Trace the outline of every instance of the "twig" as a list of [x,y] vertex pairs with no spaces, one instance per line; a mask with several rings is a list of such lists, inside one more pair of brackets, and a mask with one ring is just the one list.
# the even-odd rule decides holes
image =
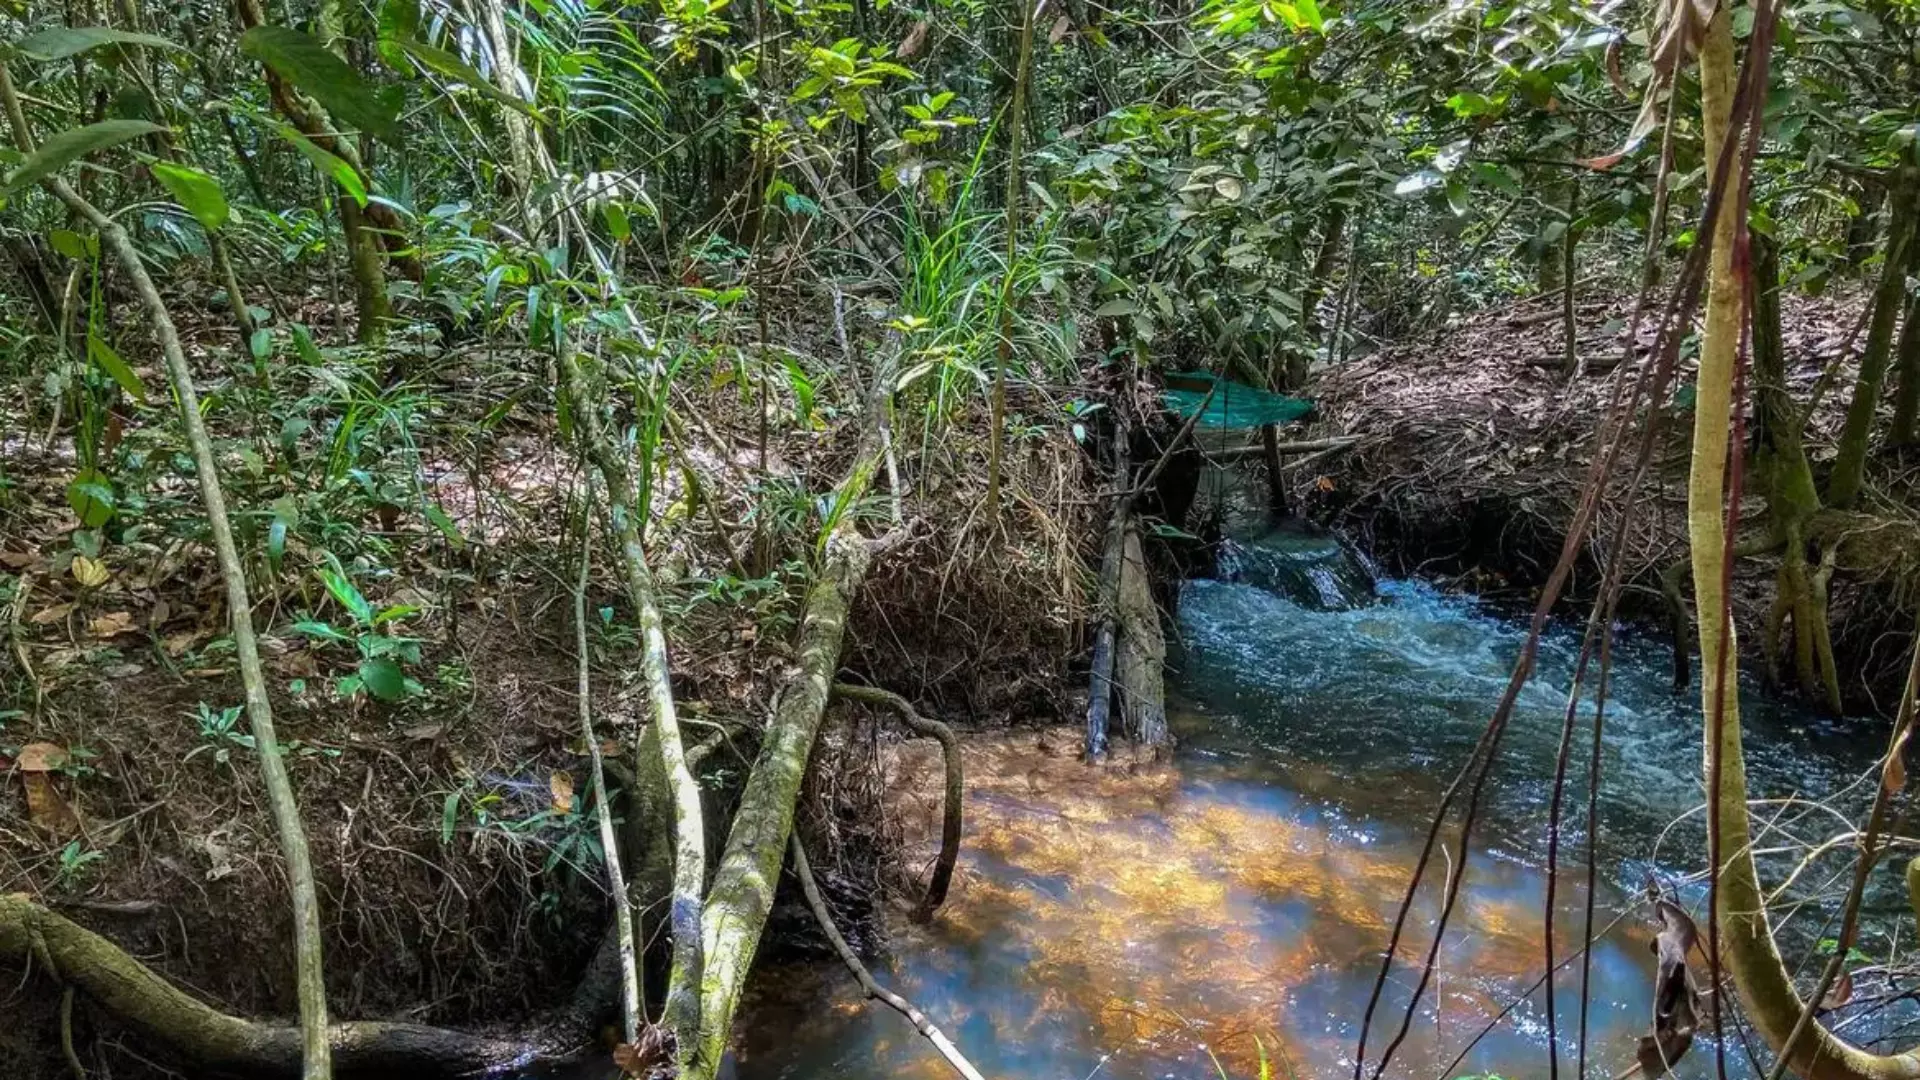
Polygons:
[[791,841],[794,869],[811,910],[836,951],[854,976],[869,999],[878,999],[908,1019],[917,1032],[929,1040],[947,1062],[966,1080],[986,1080],[983,1076],[937,1026],[907,1000],[879,985],[848,944],[833,921],[814,879],[797,831]]
[[74,1047],[72,1020],[75,990],[72,984],[67,984],[63,989],[60,1005],[59,1018],[60,1039],[62,1052],[69,1069],[75,1080],[87,1080],[87,1075]]

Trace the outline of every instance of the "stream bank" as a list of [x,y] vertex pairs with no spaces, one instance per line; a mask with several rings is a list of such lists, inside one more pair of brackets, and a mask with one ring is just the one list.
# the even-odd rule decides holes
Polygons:
[[[1318,405],[1312,433],[1356,436],[1349,450],[1287,474],[1287,488],[1308,516],[1356,539],[1393,574],[1443,579],[1483,597],[1527,606],[1556,562],[1618,381],[1630,378],[1652,344],[1654,318],[1644,319],[1638,342],[1626,341],[1632,298],[1597,293],[1576,308],[1583,373],[1569,381],[1559,374],[1562,332],[1551,305],[1537,298],[1490,310],[1322,373],[1309,391]],[[1845,712],[1889,714],[1904,680],[1920,597],[1920,523],[1906,510],[1915,476],[1895,462],[1880,462],[1869,485],[1880,493],[1860,514],[1823,511],[1812,526],[1815,546],[1836,556],[1829,615]],[[1626,512],[1624,617],[1663,627],[1671,618],[1660,575],[1686,557],[1685,494],[1694,364],[1683,355],[1672,400],[1656,404],[1665,426],[1643,485],[1630,494],[1617,486],[1603,503],[1562,607],[1583,610],[1598,585],[1603,542]],[[1817,480],[1831,466],[1858,358],[1847,331],[1859,323],[1861,296],[1812,297],[1782,292],[1786,378],[1796,400],[1807,400],[1823,377],[1833,384],[1808,421],[1805,443]],[[1742,640],[1758,653],[1774,600],[1778,555],[1740,559],[1732,592]],[[1767,500],[1751,464],[1741,513],[1743,545],[1761,546],[1771,522]]]

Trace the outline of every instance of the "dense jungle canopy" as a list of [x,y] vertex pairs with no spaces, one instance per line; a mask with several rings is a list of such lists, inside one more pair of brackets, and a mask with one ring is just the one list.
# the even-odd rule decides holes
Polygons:
[[[1202,0],[1189,4],[1079,0],[0,0],[0,972],[0,1071],[9,1076],[882,1076],[906,1067],[978,1077],[1469,1074],[1916,1078],[1919,886],[1905,762],[1920,669],[1920,5],[1911,0]],[[863,999],[894,1007],[891,1036],[849,1026]]]

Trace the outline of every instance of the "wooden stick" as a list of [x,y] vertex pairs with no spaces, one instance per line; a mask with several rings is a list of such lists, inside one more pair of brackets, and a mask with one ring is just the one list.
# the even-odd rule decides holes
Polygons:
[[799,837],[796,831],[791,842],[794,869],[809,905],[822,929],[843,961],[855,977],[868,999],[878,999],[908,1019],[917,1032],[929,1040],[946,1061],[966,1080],[986,1080],[941,1030],[907,1000],[879,985],[851,948],[833,921],[818,888]]
[[833,696],[891,709],[912,732],[937,739],[942,748],[944,771],[943,825],[940,851],[926,891],[914,914],[915,921],[926,921],[946,897],[957,861],[963,825],[964,772],[957,737],[950,725],[921,716],[910,702],[902,696],[881,688],[835,682],[830,690]]

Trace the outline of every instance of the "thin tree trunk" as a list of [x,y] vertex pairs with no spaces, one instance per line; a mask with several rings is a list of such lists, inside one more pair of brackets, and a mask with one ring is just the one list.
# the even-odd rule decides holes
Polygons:
[[1913,178],[1910,170],[1903,170],[1888,194],[1889,222],[1884,262],[1876,289],[1860,369],[1849,404],[1828,488],[1828,503],[1838,509],[1852,509],[1861,494],[1872,435],[1890,357],[1896,322],[1903,306],[1906,270],[1911,251]]
[[1888,439],[1888,446],[1905,448],[1920,444],[1920,291],[1908,299],[1896,353],[1896,369],[1898,377],[1894,416]]
[[[1753,858],[1738,704],[1735,633],[1726,612],[1724,483],[1742,300],[1732,261],[1739,200],[1725,197],[1714,231],[1705,335],[1701,350],[1689,486],[1688,519],[1703,677],[1701,681],[1709,804],[1715,831],[1709,842],[1717,868],[1711,939],[1717,939],[1747,1015],[1770,1048],[1786,1047],[1804,1009],[1773,937]],[[1794,1042],[1789,1064],[1807,1080],[1908,1080],[1920,1076],[1920,1056],[1867,1054],[1816,1024],[1809,1035]],[[1701,50],[1702,115],[1708,163],[1716,162],[1728,138],[1735,77],[1730,11],[1723,5],[1710,21]]]
[[[42,181],[49,191],[94,227],[133,285],[160,346],[193,456],[203,504],[226,593],[236,657],[244,687],[248,718],[291,887],[304,1080],[329,1080],[331,1073],[319,906],[306,837],[274,724],[252,620],[252,605],[242,562],[235,543],[210,438],[203,421],[192,374],[170,313],[125,231],[55,175]],[[0,99],[20,151],[31,154],[34,142],[5,63],[0,63]]]

